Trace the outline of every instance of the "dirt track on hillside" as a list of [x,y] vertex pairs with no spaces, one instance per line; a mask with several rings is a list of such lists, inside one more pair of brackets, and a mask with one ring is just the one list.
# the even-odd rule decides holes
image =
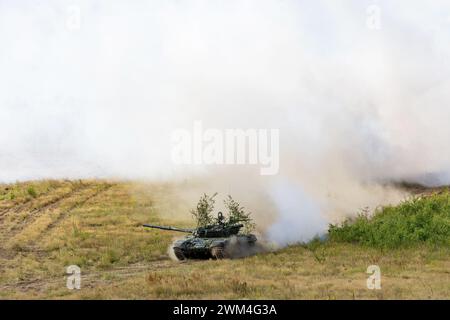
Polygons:
[[[81,272],[81,276],[82,286],[86,288],[92,288],[97,286],[119,281],[132,277],[135,277],[141,275],[144,277],[149,272],[176,267],[179,263],[169,260],[160,260],[145,265],[139,264],[122,267],[118,267],[106,270]],[[67,274],[63,273],[59,277],[37,278],[10,283],[0,285],[0,290],[9,290],[26,292],[29,291],[45,291],[53,287],[65,287],[66,285]]]

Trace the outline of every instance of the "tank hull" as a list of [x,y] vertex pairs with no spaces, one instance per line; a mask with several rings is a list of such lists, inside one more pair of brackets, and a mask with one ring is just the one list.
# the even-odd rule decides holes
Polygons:
[[176,256],[179,260],[192,259],[215,259],[230,258],[233,256],[233,252],[253,246],[257,240],[255,236],[250,234],[251,235],[240,235],[224,238],[211,238],[189,237],[181,240],[177,240],[173,245],[173,249]]

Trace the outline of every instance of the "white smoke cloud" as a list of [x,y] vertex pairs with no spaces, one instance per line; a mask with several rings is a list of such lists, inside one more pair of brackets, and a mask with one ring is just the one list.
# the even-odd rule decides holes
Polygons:
[[277,211],[281,214],[275,223],[271,225],[267,231],[267,237],[273,242],[279,245],[283,245],[301,242],[306,242],[315,237],[319,237],[325,233],[329,224],[322,214],[322,210],[316,201],[310,199],[300,187],[288,181],[282,181],[275,184],[270,193],[274,200]]
[[[255,178],[253,170],[236,178],[231,174],[219,176],[230,193],[238,189],[248,194],[256,189],[271,191],[274,209],[280,217],[279,227],[290,221],[292,226],[309,225],[312,234],[322,230],[321,219],[311,220],[312,216],[293,215],[292,207],[317,200],[319,213],[328,220],[352,212],[366,205],[372,206],[398,200],[402,194],[379,185],[395,179],[431,184],[450,184],[450,106],[450,27],[450,4],[445,0],[435,1],[432,7],[421,1],[376,1],[381,10],[380,30],[370,30],[366,25],[368,7],[373,1],[348,1],[344,4],[333,1],[132,1],[19,1],[2,0],[0,6],[0,182],[51,177],[102,177],[170,179],[180,175],[170,163],[170,135],[175,128],[191,128],[193,120],[202,120],[205,126],[217,128],[279,128],[281,137],[280,176],[297,184],[301,201],[292,203],[290,191],[278,192],[275,180]],[[80,28],[67,28],[74,6],[80,7]],[[185,168],[181,176],[188,177],[199,168]],[[262,202],[247,196],[250,206]],[[214,176],[215,167],[203,170]],[[283,201],[293,205],[285,209]],[[295,236],[286,235],[290,242]]]

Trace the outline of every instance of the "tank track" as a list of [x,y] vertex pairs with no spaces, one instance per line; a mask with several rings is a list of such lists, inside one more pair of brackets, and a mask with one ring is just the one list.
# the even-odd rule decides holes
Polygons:
[[175,255],[178,260],[181,261],[186,260],[186,258],[184,254],[180,248],[173,248],[174,252]]
[[219,260],[222,259],[228,258],[228,254],[226,252],[224,247],[221,247],[217,246],[219,247],[214,247],[211,249],[211,253],[212,257]]

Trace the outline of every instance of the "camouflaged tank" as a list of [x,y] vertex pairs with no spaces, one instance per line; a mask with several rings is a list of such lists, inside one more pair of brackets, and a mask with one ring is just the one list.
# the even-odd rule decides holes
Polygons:
[[178,260],[193,259],[206,259],[210,258],[217,259],[229,258],[232,251],[239,250],[239,247],[251,247],[256,243],[257,239],[255,235],[251,234],[239,234],[240,230],[244,224],[236,223],[230,223],[224,222],[223,215],[219,212],[216,225],[214,224],[194,229],[185,229],[167,226],[161,226],[145,224],[142,226],[146,227],[188,233],[192,234],[183,239],[175,241],[173,245],[173,251]]

